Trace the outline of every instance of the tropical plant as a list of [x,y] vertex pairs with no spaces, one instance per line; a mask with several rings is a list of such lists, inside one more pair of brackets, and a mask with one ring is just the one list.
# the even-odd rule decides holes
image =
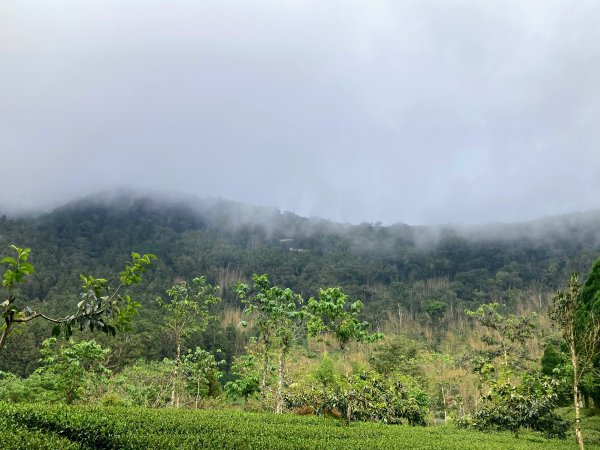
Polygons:
[[570,278],[568,288],[563,291],[559,290],[553,298],[549,310],[549,316],[560,332],[569,350],[570,360],[573,374],[572,379],[572,392],[575,411],[575,433],[580,449],[584,450],[584,442],[581,427],[581,419],[579,403],[579,388],[585,374],[592,366],[594,361],[600,350],[600,289],[600,259],[594,263],[590,273],[586,279],[583,288],[579,281],[579,274],[573,273]]
[[303,329],[303,321],[305,317],[305,312],[300,306],[304,300],[290,289],[272,285],[266,274],[260,275],[254,274],[252,287],[242,283],[236,287],[236,292],[242,303],[246,305],[244,312],[255,318],[255,325],[258,332],[258,341],[261,345],[261,354],[263,366],[261,377],[261,403],[264,402],[269,366],[269,355],[271,349],[276,349],[278,353],[278,363],[275,412],[280,414],[283,410],[283,393],[286,357],[290,349]]
[[175,365],[173,375],[173,383],[171,404],[179,408],[182,391],[181,380],[182,348],[183,340],[193,334],[198,334],[204,332],[210,320],[214,319],[209,310],[210,305],[217,303],[222,299],[216,296],[219,286],[213,286],[207,283],[206,277],[201,276],[193,279],[192,284],[183,281],[166,290],[167,298],[158,297],[156,301],[165,312],[165,320],[164,329],[173,339],[175,346]]
[[192,352],[191,348],[182,358],[182,365],[183,373],[187,382],[188,391],[192,393],[194,400],[194,407],[198,408],[199,402],[202,397],[219,395],[220,391],[219,379],[223,376],[220,369],[227,361],[221,360],[217,361],[213,354],[197,346]]
[[352,419],[353,386],[347,357],[348,347],[353,342],[373,342],[383,338],[383,334],[369,332],[369,323],[365,321],[360,321],[359,317],[363,304],[358,299],[346,309],[348,297],[340,288],[336,288],[320,289],[318,298],[311,297],[307,303],[308,321],[308,332],[312,337],[325,333],[331,333],[336,341],[343,355],[345,373],[348,384],[346,415],[347,422]]
[[68,404],[80,399],[88,392],[96,391],[100,384],[106,383],[111,372],[105,365],[110,349],[103,348],[93,340],[76,342],[72,340],[61,342],[53,337],[44,341],[41,350],[42,356],[41,360],[42,366],[37,370],[38,374],[52,376],[53,389],[57,391],[63,400]]
[[557,381],[545,376],[539,377],[523,374],[518,383],[507,379],[493,382],[489,392],[482,400],[481,404],[473,416],[459,419],[458,425],[463,427],[470,426],[480,430],[509,430],[517,437],[522,428],[538,431],[549,437],[565,438],[568,427],[567,422],[557,415],[553,410],[557,405],[558,396],[556,391]]
[[152,264],[156,257],[151,254],[141,255],[135,252],[131,254],[131,261],[126,264],[124,269],[119,276],[119,281],[116,287],[112,289],[107,279],[81,275],[82,285],[82,290],[76,312],[67,316],[56,318],[34,310],[26,305],[18,306],[18,296],[16,290],[17,285],[27,277],[35,272],[34,266],[28,261],[31,250],[11,245],[15,257],[4,257],[0,263],[9,265],[2,277],[2,285],[7,291],[7,296],[1,305],[4,323],[0,337],[0,350],[4,347],[15,326],[40,318],[56,324],[52,332],[53,336],[57,336],[63,331],[67,340],[72,334],[74,326],[78,326],[80,330],[98,330],[108,334],[115,335],[117,331],[122,331],[126,329],[140,304],[132,299],[129,295],[121,293],[125,288],[142,281],[142,275]]
[[249,397],[260,391],[260,375],[256,356],[250,352],[239,356],[233,362],[231,371],[236,378],[226,383],[224,389],[227,396],[232,399],[243,398],[246,405]]

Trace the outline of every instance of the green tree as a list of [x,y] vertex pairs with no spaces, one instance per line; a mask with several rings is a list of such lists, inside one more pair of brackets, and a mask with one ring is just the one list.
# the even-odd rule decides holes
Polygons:
[[434,299],[428,299],[424,307],[424,310],[433,325],[437,326],[443,318],[444,314],[447,309],[447,303],[443,301]]
[[353,413],[356,420],[377,421],[391,424],[401,423],[404,418],[410,426],[425,425],[428,411],[429,401],[428,395],[415,380],[406,375],[398,376],[384,376],[375,372],[365,371],[353,376],[356,390],[356,396],[354,400]]
[[42,356],[41,360],[42,366],[36,371],[41,375],[51,375],[54,382],[54,387],[61,395],[65,402],[69,404],[82,398],[85,392],[92,390],[109,375],[110,371],[105,365],[110,349],[104,349],[93,340],[76,342],[70,340],[61,344],[55,337],[44,340],[41,350]]
[[585,280],[583,285],[581,288],[581,302],[587,311],[595,311],[600,310],[600,259],[598,259],[593,265]]
[[414,377],[419,377],[423,375],[422,371],[422,367],[417,358],[419,354],[423,349],[423,344],[402,335],[386,335],[386,338],[375,346],[369,357],[369,362],[376,371],[384,375],[389,374],[395,371],[406,375],[410,375]]
[[573,399],[575,410],[575,433],[580,449],[584,450],[584,442],[582,433],[579,403],[579,387],[585,374],[591,367],[595,358],[598,354],[600,343],[600,301],[600,259],[594,265],[584,284],[583,289],[579,281],[579,274],[575,273],[571,275],[568,287],[563,291],[559,290],[553,298],[549,310],[549,317],[560,332],[568,348],[573,371],[572,388]]
[[[523,413],[529,407],[543,405],[543,411],[538,413],[545,417],[546,410],[554,404],[555,394],[543,397],[544,388],[532,389],[526,392],[519,391],[525,375],[523,371],[527,368],[525,363],[530,359],[526,352],[526,342],[533,337],[534,324],[531,319],[522,315],[518,316],[511,314],[503,315],[498,312],[499,307],[498,303],[482,304],[476,311],[466,310],[466,314],[492,333],[482,335],[481,339],[487,346],[488,350],[478,352],[468,357],[472,364],[472,370],[480,377],[478,387],[482,395],[482,404],[477,410],[473,421],[487,427],[512,430],[516,435],[522,426],[528,426],[525,418],[517,416],[517,411],[512,412],[512,408],[523,408]],[[539,394],[539,398],[534,397]]]
[[533,331],[535,327],[530,318],[523,316],[516,316],[511,314],[503,315],[498,312],[499,305],[495,303],[481,305],[476,311],[467,310],[465,311],[468,316],[476,320],[479,324],[488,329],[493,331],[494,336],[488,336],[484,337],[484,342],[493,349],[492,356],[501,356],[503,368],[510,371],[510,368],[520,364],[527,359],[526,352],[524,346],[525,342],[533,336]]
[[215,295],[220,288],[208,284],[206,278],[201,276],[194,278],[192,284],[183,281],[166,290],[167,298],[158,297],[156,301],[165,312],[165,321],[164,328],[166,332],[170,334],[174,341],[176,354],[171,402],[174,406],[179,407],[181,394],[181,385],[180,381],[182,358],[182,346],[183,340],[193,334],[204,332],[210,320],[216,318],[209,313],[210,305],[219,302],[220,298]]
[[182,368],[187,381],[188,387],[193,393],[194,397],[194,406],[197,410],[200,398],[211,395],[215,396],[219,394],[219,384],[218,380],[223,376],[220,367],[227,362],[223,360],[217,361],[213,354],[197,346],[192,352],[191,348],[182,358]]
[[349,423],[352,418],[353,385],[347,357],[349,345],[353,342],[373,342],[383,338],[383,333],[369,333],[369,323],[365,321],[360,321],[359,317],[363,304],[358,299],[346,309],[348,297],[340,288],[319,289],[318,298],[311,297],[307,303],[308,321],[308,331],[310,336],[316,336],[322,333],[331,333],[336,341],[343,355],[344,369],[349,388],[347,395],[346,419]]
[[232,366],[231,371],[237,378],[227,382],[224,387],[226,395],[232,399],[243,398],[245,404],[247,404],[249,397],[255,393],[260,391],[260,376],[256,356],[251,353],[247,353],[236,358]]
[[269,353],[272,348],[278,350],[278,366],[275,413],[283,412],[283,390],[286,358],[291,347],[302,329],[302,322],[305,316],[304,310],[300,308],[303,299],[290,289],[272,285],[266,274],[260,275],[254,274],[252,287],[241,283],[236,288],[237,295],[246,306],[244,312],[255,317],[256,326],[259,334],[258,339],[261,344],[262,351],[263,367],[261,382],[261,404],[264,400],[269,368]]
[[105,333],[114,335],[118,331],[122,331],[126,329],[140,304],[132,300],[130,296],[121,292],[127,287],[141,282],[143,273],[151,266],[156,257],[151,254],[141,255],[135,252],[131,254],[131,261],[126,264],[124,269],[119,276],[119,282],[113,290],[107,279],[81,275],[82,284],[82,290],[76,312],[65,317],[53,318],[26,305],[18,306],[19,297],[16,288],[25,278],[35,272],[34,266],[28,261],[31,250],[11,245],[15,257],[4,257],[0,263],[9,266],[2,277],[2,287],[6,288],[7,296],[1,305],[4,322],[0,339],[0,350],[4,347],[16,324],[23,324],[39,318],[49,321],[55,324],[52,334],[58,336],[62,330],[68,339],[72,334],[73,326],[78,326],[80,330],[99,330]]

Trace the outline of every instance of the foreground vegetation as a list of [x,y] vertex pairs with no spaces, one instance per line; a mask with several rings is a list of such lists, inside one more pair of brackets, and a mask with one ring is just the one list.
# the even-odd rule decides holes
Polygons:
[[[353,344],[366,344],[384,339],[384,334],[369,332],[369,322],[359,320],[363,304],[358,300],[348,305],[348,298],[339,287],[323,289],[303,307],[304,299],[290,289],[273,286],[266,275],[253,275],[253,285],[237,284],[236,293],[245,306],[244,313],[254,320],[254,334],[246,351],[234,364],[235,379],[225,384],[226,395],[232,400],[258,395],[260,411],[273,408],[280,415],[285,409],[300,413],[344,417],[347,425],[354,420],[390,424],[425,425],[433,417],[429,415],[430,398],[422,385],[427,383],[401,365],[403,358],[397,351],[374,353],[366,364],[351,364],[348,353]],[[99,294],[108,290],[107,280],[80,275],[83,283],[79,312],[64,319],[52,319],[25,306],[20,310],[17,306],[16,288],[36,269],[28,260],[30,250],[13,246],[17,258],[7,257],[0,261],[8,266],[1,283],[8,290],[8,299],[3,302],[5,323],[2,341],[9,335],[12,325],[40,317],[58,324],[56,336],[63,330],[67,342],[61,343],[54,337],[43,341],[41,367],[25,381],[10,373],[0,372],[0,390],[4,399],[45,403],[53,398],[71,405],[87,398],[106,405],[133,402],[132,391],[142,394],[146,407],[149,392],[145,389],[154,384],[155,393],[161,392],[151,406],[158,406],[167,399],[167,390],[171,391],[169,405],[178,408],[193,396],[194,408],[198,409],[205,397],[220,398],[220,364],[213,354],[198,347],[182,355],[182,340],[189,335],[203,333],[212,318],[208,307],[222,300],[215,295],[220,288],[207,284],[205,277],[195,277],[192,286],[181,280],[167,291],[167,298],[156,299],[165,311],[165,331],[172,333],[176,346],[176,360],[165,362],[162,380],[135,386],[138,377],[124,376],[118,383],[106,365],[111,352],[92,341],[74,342],[70,323],[80,316],[80,331],[94,330],[92,324],[109,335],[125,330],[118,300]],[[446,393],[457,387],[455,383],[440,384],[445,423],[450,412],[459,427],[487,431],[511,431],[516,438],[524,430],[539,432],[549,438],[565,438],[569,427],[567,422],[554,412],[560,401],[560,393],[572,377],[575,409],[575,433],[580,449],[584,450],[578,390],[586,370],[592,369],[600,351],[600,327],[595,305],[600,297],[600,263],[599,259],[581,286],[578,273],[573,275],[568,293],[559,291],[553,299],[550,317],[562,331],[564,340],[570,348],[572,376],[550,377],[541,373],[537,364],[523,352],[536,326],[527,316],[500,315],[497,303],[481,305],[476,311],[465,312],[490,333],[481,336],[488,349],[467,364],[478,383],[472,407],[463,400],[449,402]],[[343,372],[335,370],[326,350],[322,353],[318,370],[288,375],[286,360],[302,335],[335,345],[341,355]],[[51,413],[39,417],[29,411],[24,414],[14,413],[14,425],[54,427],[57,420],[69,428],[73,420]],[[133,253],[134,262],[120,274],[121,286],[138,282],[152,259]],[[555,375],[570,368],[564,358],[550,365]],[[278,358],[275,390],[269,379],[273,377],[273,357]],[[105,447],[114,445],[109,441],[89,445]],[[108,433],[111,437],[115,432],[110,425]],[[127,295],[126,305],[134,302]],[[100,425],[94,421],[90,430]],[[137,261],[144,261],[138,270]],[[442,380],[438,375],[434,385]]]
[[[496,449],[533,450],[540,449],[574,449],[574,440],[550,440],[527,432],[516,438],[510,433],[483,433],[457,429],[451,426],[427,427],[388,426],[370,423],[355,423],[348,427],[338,420],[304,416],[249,413],[234,411],[197,411],[180,409],[102,408],[2,404],[0,416],[0,445],[7,449],[84,448],[125,449],[189,449],[208,448],[231,449],[366,449],[384,449],[403,448],[417,450],[436,450],[441,448],[449,450]],[[595,442],[589,449],[600,448]]]

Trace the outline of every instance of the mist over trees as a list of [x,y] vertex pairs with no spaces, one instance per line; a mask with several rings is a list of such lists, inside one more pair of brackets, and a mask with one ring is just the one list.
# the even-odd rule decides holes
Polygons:
[[[433,344],[440,341],[443,333],[451,324],[463,321],[465,307],[474,308],[484,303],[496,302],[513,308],[529,304],[541,311],[546,307],[549,297],[572,272],[585,272],[600,250],[600,231],[597,212],[525,224],[492,226],[489,232],[480,227],[472,230],[438,229],[400,225],[385,226],[378,224],[344,225],[318,219],[309,219],[267,208],[253,208],[221,200],[198,200],[194,203],[149,197],[119,196],[109,199],[86,199],[37,217],[0,219],[0,249],[14,242],[33,248],[36,274],[20,287],[23,296],[32,300],[32,309],[42,304],[49,314],[61,315],[68,312],[65,305],[78,303],[79,273],[109,273],[128,258],[129,249],[156,254],[159,262],[143,287],[133,289],[143,305],[137,331],[122,354],[124,361],[138,356],[140,333],[161,314],[154,300],[174,284],[174,280],[189,280],[203,273],[212,284],[221,286],[219,309],[241,308],[234,291],[235,282],[249,282],[253,273],[267,273],[276,284],[289,287],[305,298],[316,295],[318,287],[339,286],[352,298],[360,299],[364,305],[362,316],[379,329],[391,320],[398,326],[417,324]],[[10,369],[24,374],[31,370],[37,357],[32,354]],[[152,347],[147,356],[158,358],[172,354],[163,344]],[[40,344],[43,325],[35,325],[27,333]],[[228,333],[218,324],[213,324],[204,339],[210,339],[211,333]],[[228,350],[228,362],[240,348]],[[0,368],[7,369],[6,363],[0,355]]]

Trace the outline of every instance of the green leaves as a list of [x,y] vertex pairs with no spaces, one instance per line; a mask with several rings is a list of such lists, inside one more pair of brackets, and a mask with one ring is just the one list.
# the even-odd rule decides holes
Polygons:
[[286,348],[292,343],[295,329],[299,323],[303,321],[307,312],[301,308],[303,301],[300,295],[296,294],[290,289],[272,285],[266,274],[259,275],[253,274],[253,287],[241,283],[237,285],[235,291],[241,301],[245,306],[244,313],[253,317],[253,321],[259,333],[259,340],[268,346],[275,340],[277,345]]
[[232,365],[232,372],[236,377],[235,379],[226,383],[224,387],[226,395],[230,398],[234,400],[241,397],[246,401],[252,395],[258,392],[260,388],[260,376],[256,356],[251,353],[237,356]]
[[126,331],[141,304],[132,300],[129,295],[120,295],[121,288],[139,283],[142,279],[141,274],[148,270],[156,258],[152,253],[143,255],[133,252],[131,261],[125,264],[125,268],[120,274],[119,278],[121,282],[113,291],[108,280],[104,278],[96,278],[92,276],[79,275],[82,282],[82,291],[80,295],[80,301],[77,306],[79,310],[74,314],[65,318],[63,325],[66,338],[72,335],[72,325],[78,325],[80,330],[100,331],[114,336],[117,331]]
[[[484,433],[448,426],[423,428],[419,427],[389,426],[373,423],[359,423],[349,427],[340,427],[338,421],[292,414],[278,416],[234,411],[196,410],[167,408],[157,409],[130,407],[68,406],[52,404],[2,404],[0,410],[0,424],[14,424],[14,428],[0,429],[3,445],[8,448],[64,449],[72,442],[83,448],[171,449],[188,450],[204,448],[269,449],[292,449],[296,450],[333,449],[355,450],[404,448],[418,450],[440,449],[453,450],[475,449],[498,450],[504,449],[523,450],[573,450],[573,441],[550,440],[528,433],[525,439],[516,439],[505,433]],[[32,440],[30,434],[35,432],[41,434],[37,440]],[[11,432],[15,433],[20,439],[9,438]],[[61,443],[56,436],[68,438]]]
[[0,338],[0,348],[4,347],[8,336],[14,323],[27,322],[36,318],[40,317],[56,324],[52,330],[52,336],[59,336],[62,331],[67,339],[73,334],[73,327],[77,327],[81,330],[100,331],[114,336],[118,330],[124,331],[140,306],[140,303],[134,301],[127,295],[122,296],[120,292],[122,288],[138,283],[142,280],[141,274],[147,271],[151,266],[156,257],[151,254],[142,255],[133,252],[131,261],[126,264],[124,269],[119,275],[120,283],[113,291],[107,278],[96,278],[91,275],[79,275],[82,282],[80,297],[76,312],[65,317],[59,318],[51,318],[41,313],[37,313],[27,306],[18,309],[14,304],[16,300],[13,291],[16,284],[22,282],[24,278],[35,272],[35,268],[28,260],[31,250],[10,245],[17,257],[5,257],[0,262],[9,266],[3,275],[2,285],[8,288],[8,298],[0,305],[3,309],[2,313],[6,324]]
[[499,380],[492,383],[489,393],[482,398],[482,403],[476,413],[471,417],[465,418],[459,421],[459,426],[470,426],[480,430],[508,430],[517,435],[522,427],[541,432],[548,437],[554,437],[565,438],[568,425],[565,421],[553,412],[557,404],[558,397],[556,393],[557,381],[550,378],[533,376],[522,373],[519,383],[514,384],[507,380]]
[[14,258],[10,257],[6,257],[1,260],[0,259],[0,264],[8,264],[14,267],[17,266],[17,262]]
[[[244,313],[252,316],[258,336],[262,366],[260,388],[262,406],[268,381],[270,351],[277,350],[279,354],[279,363],[275,411],[281,413],[283,406],[282,390],[284,383],[285,361],[287,353],[296,340],[300,332],[304,327],[306,312],[301,306],[303,300],[300,295],[296,294],[290,289],[272,285],[266,274],[259,275],[253,274],[253,287],[242,284],[237,284],[236,291],[241,301],[245,306]],[[243,389],[234,383],[229,389]]]
[[363,307],[362,301],[358,300],[349,305],[349,310],[346,310],[346,305],[348,300],[348,296],[342,292],[341,288],[335,287],[336,288],[320,289],[318,299],[311,297],[307,304],[307,311],[309,315],[308,324],[308,331],[310,335],[314,337],[321,333],[332,333],[342,350],[345,350],[347,346],[351,341],[362,342],[373,342],[384,337],[382,333],[369,333],[369,322],[359,320],[359,315]]
[[31,263],[27,262],[31,250],[28,248],[23,249],[14,245],[9,246],[16,254],[16,258],[10,257],[6,257],[0,260],[0,264],[6,264],[10,266],[3,275],[2,285],[7,287],[11,292],[15,285],[16,284],[22,282],[24,277],[29,275],[35,272],[35,268]]
[[88,389],[92,389],[93,385],[101,382],[104,376],[111,373],[104,365],[110,349],[104,349],[93,340],[76,342],[69,340],[65,342],[59,342],[55,336],[43,341],[41,351],[42,357],[40,361],[42,365],[35,373],[48,375],[54,391],[59,392],[63,400],[67,403],[71,403],[83,397]]
[[[181,350],[184,339],[195,333],[201,333],[205,331],[210,320],[214,319],[209,310],[211,304],[219,302],[220,298],[216,296],[219,287],[208,284],[205,277],[201,276],[193,279],[190,284],[184,281],[179,282],[166,291],[166,300],[161,297],[155,299],[164,312],[164,322],[163,329],[174,338],[176,358],[173,376],[173,390],[171,403],[178,407],[182,388],[180,381],[180,373],[179,369],[182,364]],[[193,362],[206,357],[206,353],[198,347],[196,352],[187,359],[187,363],[199,369]],[[199,373],[195,374],[198,392],[196,396],[196,406],[198,403],[200,386],[203,382]]]
[[[220,387],[218,380],[223,376],[220,367],[226,364],[226,360],[216,360],[215,356],[211,353],[198,347],[193,350],[189,349],[182,359],[182,368],[186,383],[188,392],[195,397],[195,406],[198,407],[198,400],[202,397],[206,397],[210,395],[218,395],[215,391],[214,386],[220,391]],[[221,353],[217,348],[216,353]]]
[[[412,378],[404,376],[385,376],[369,371],[361,371],[351,376],[353,387],[353,419],[360,421],[368,421],[392,424],[407,423],[411,425],[425,425],[428,411],[429,399],[427,395]],[[294,384],[286,396],[286,402],[289,408],[308,410],[320,415],[324,414],[329,411],[337,410],[338,414],[347,415],[348,399],[346,391],[348,380],[331,377],[327,383],[317,384],[305,381]]]
[[166,290],[167,298],[159,297],[155,300],[161,308],[165,311],[165,324],[167,329],[172,330],[178,337],[185,337],[196,332],[204,332],[210,320],[215,318],[209,314],[210,305],[217,303],[221,300],[217,295],[219,288],[208,283],[206,277],[200,276],[194,278],[190,284],[183,280]]
[[121,282],[124,286],[128,286],[140,283],[142,279],[142,274],[148,270],[157,258],[154,254],[144,254],[142,257],[139,253],[133,252],[131,254],[131,261],[127,263],[123,271],[121,272],[120,277]]

